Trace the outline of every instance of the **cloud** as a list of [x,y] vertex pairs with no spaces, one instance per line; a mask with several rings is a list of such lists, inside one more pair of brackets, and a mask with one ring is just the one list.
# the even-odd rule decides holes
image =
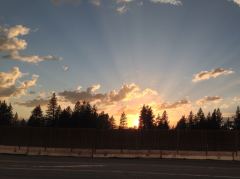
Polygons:
[[68,71],[69,70],[69,66],[65,65],[62,66],[63,71]]
[[233,98],[233,101],[236,102],[240,102],[240,96],[237,96]]
[[93,85],[93,86],[87,88],[86,91],[80,91],[80,89],[74,90],[68,90],[61,92],[58,93],[58,95],[71,102],[72,103],[76,103],[78,101],[86,101],[91,102],[95,100],[100,100],[104,98],[105,96],[105,94],[95,93],[96,90],[100,88],[101,87],[97,85]]
[[116,0],[117,3],[130,3],[134,1],[135,0]]
[[174,6],[182,5],[182,2],[179,0],[150,0],[150,2],[154,3],[165,4],[176,5]]
[[[119,14],[123,14],[127,12],[128,12],[130,4],[131,4],[134,6],[143,6],[143,0],[112,0],[111,8],[114,7],[114,10]],[[82,2],[86,2],[91,4],[95,6],[101,6],[102,2],[102,0],[88,0],[84,1],[78,0],[51,0],[51,2],[55,5],[68,4],[79,5],[81,1]],[[182,5],[182,4],[181,0],[145,0],[151,3],[158,4],[167,4],[177,6]]]
[[205,96],[205,97],[198,100],[196,102],[197,105],[203,105],[210,102],[218,103],[219,102],[223,99],[222,98],[218,96]]
[[233,2],[240,7],[240,0],[227,0]]
[[212,78],[216,78],[223,75],[228,75],[233,73],[235,72],[230,69],[218,68],[217,68],[215,69],[214,69],[210,71],[202,71],[194,75],[192,80],[193,82],[197,82],[205,80],[208,80]]
[[23,75],[23,74],[19,69],[18,67],[14,67],[8,72],[0,72],[0,97],[3,98],[14,97],[18,97],[26,94],[26,91],[30,88],[36,85],[38,78],[38,76],[36,75],[32,75],[32,79],[30,80],[25,81],[21,82],[19,80]]
[[12,51],[23,50],[27,47],[27,43],[25,40],[17,38],[19,37],[17,36],[21,36],[26,35],[29,33],[30,29],[21,25],[17,25],[9,28],[0,26],[0,52],[5,52]]
[[160,105],[160,108],[161,110],[166,109],[173,109],[181,107],[185,105],[191,104],[189,103],[191,102],[185,99],[183,99],[176,102],[172,103],[164,103]]
[[58,57],[50,55],[46,56],[30,55],[20,55],[18,51],[14,51],[9,54],[2,57],[5,58],[10,59],[18,61],[30,63],[34,63],[36,64],[43,61],[59,61],[63,59],[60,57]]
[[55,5],[68,4],[70,4],[77,5],[81,3],[81,0],[51,0],[51,2]]
[[27,107],[34,107],[40,105],[42,106],[46,106],[48,104],[49,100],[48,99],[38,98],[36,99],[31,100],[24,102],[16,102],[15,104]]
[[76,90],[71,90],[60,92],[59,91],[58,95],[64,98],[72,103],[76,103],[78,101],[83,101],[94,102],[101,105],[109,105],[122,101],[131,101],[129,100],[140,98],[144,96],[148,96],[157,95],[157,92],[153,90],[149,89],[141,90],[136,84],[132,83],[133,84],[127,84],[123,85],[120,89],[116,90],[113,90],[107,93],[97,93],[97,90],[99,90],[101,86],[99,84],[88,87],[85,91],[81,91],[81,88],[80,88]]
[[101,0],[90,0],[89,2],[94,5],[96,6],[100,6],[101,4]]
[[20,25],[15,25],[17,26],[7,27],[0,26],[0,52],[3,52],[8,54],[4,56],[3,57],[3,58],[30,63],[36,63],[34,64],[44,61],[52,61],[61,60],[61,58],[50,55],[45,56],[31,55],[22,55],[18,52],[26,49],[28,44],[27,43],[24,39],[20,39],[19,37],[21,36],[28,35],[30,31],[30,29],[24,26]]
[[118,7],[117,6],[116,10],[119,14],[123,14],[127,12],[128,10],[127,6],[125,5],[122,6]]

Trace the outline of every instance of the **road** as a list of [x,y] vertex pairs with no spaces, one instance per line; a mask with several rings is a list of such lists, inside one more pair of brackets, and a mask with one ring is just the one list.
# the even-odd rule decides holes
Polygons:
[[108,179],[147,179],[151,178],[176,179],[185,179],[200,178],[207,179],[211,178],[218,179],[240,179],[240,163],[231,161],[216,161],[184,160],[148,159],[96,159],[84,158],[62,157],[32,156],[26,156],[4,155],[0,155],[0,179],[17,179],[21,178],[26,179],[50,179],[54,178],[63,179],[81,178],[86,179],[93,179],[97,178]]

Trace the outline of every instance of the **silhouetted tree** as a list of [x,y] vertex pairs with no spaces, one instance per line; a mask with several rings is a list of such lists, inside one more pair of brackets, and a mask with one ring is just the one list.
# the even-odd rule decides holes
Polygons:
[[7,105],[7,103],[5,101],[1,102],[0,100],[0,125],[7,125],[5,126],[9,125],[8,126],[12,124],[13,116],[12,108],[11,104]]
[[234,128],[238,130],[240,129],[240,108],[238,105],[234,119]]
[[187,128],[186,119],[185,115],[184,117],[183,115],[180,120],[178,122],[176,126],[177,131],[178,130],[182,130]]
[[97,120],[98,116],[96,107],[91,105],[90,103],[84,101],[82,104],[79,102],[76,103],[73,113],[72,119],[72,123],[74,127],[89,128],[96,128],[97,122]]
[[122,116],[120,118],[119,129],[126,129],[127,127],[127,117],[125,113],[124,112],[120,115]]
[[106,113],[102,112],[99,114],[98,115],[96,122],[96,127],[99,129],[111,129],[111,124],[109,119],[109,115]]
[[57,102],[57,98],[55,93],[53,93],[51,99],[49,100],[48,107],[46,111],[47,126],[53,126],[55,122],[56,118],[56,112],[58,107]]
[[218,108],[216,112],[216,126],[215,127],[216,129],[220,129],[222,127],[223,117],[221,112],[219,108]]
[[234,125],[233,125],[232,121],[230,121],[229,117],[224,123],[222,127],[222,129],[227,130],[233,130],[234,129]]
[[207,124],[204,113],[202,109],[203,108],[200,108],[195,117],[196,119],[197,127],[195,128],[201,129],[205,129],[207,125]]
[[222,124],[222,120],[223,120],[222,114],[220,110],[221,109],[214,109],[213,113],[212,114],[211,119],[212,120],[208,121],[208,128],[211,129],[220,129]]
[[60,119],[60,116],[62,112],[61,106],[59,105],[56,110],[56,113],[54,122],[53,126],[54,125],[55,127]]
[[109,119],[110,125],[110,129],[116,129],[116,124],[115,120],[113,116],[112,115]]
[[40,106],[41,105],[37,106],[36,106],[31,113],[31,115],[29,119],[27,124],[29,125],[27,126],[36,127],[40,127],[44,126],[44,119],[42,110]]
[[12,123],[13,126],[18,126],[19,124],[18,113],[16,112],[13,118]]
[[161,117],[159,114],[157,118],[156,118],[158,122],[157,124],[157,128],[160,129],[169,129],[169,125],[168,116],[166,111],[164,111]]
[[154,125],[153,126],[153,121],[154,117],[153,112],[151,108],[152,107],[146,106],[144,105],[141,110],[139,120],[139,128],[142,129],[152,129]]
[[71,126],[70,125],[70,121],[72,116],[72,111],[70,107],[69,106],[65,109],[63,109],[59,116],[59,118],[56,123],[57,128],[58,127],[64,127],[62,128],[67,127]]
[[189,113],[189,115],[187,121],[187,128],[190,129],[194,129],[195,128],[194,119],[194,115],[192,111]]

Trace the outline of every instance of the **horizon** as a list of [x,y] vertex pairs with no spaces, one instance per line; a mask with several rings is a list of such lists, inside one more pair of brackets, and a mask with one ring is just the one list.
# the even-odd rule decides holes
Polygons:
[[165,110],[169,113],[170,126],[175,125],[182,115],[188,115],[190,111],[196,112],[201,107],[205,113],[211,112],[216,108],[220,108],[226,118],[233,116],[240,101],[240,34],[240,0],[234,0],[141,0],[115,0],[111,1],[95,0],[82,1],[78,0],[46,0],[33,3],[29,0],[2,0],[0,10],[0,100],[5,100],[13,105],[20,117],[28,119],[31,111],[37,105],[41,105],[45,111],[50,96],[55,92],[61,106],[65,107],[69,106],[73,107],[77,101],[86,101],[96,105],[99,111],[104,111],[114,116],[117,121],[123,111],[127,114],[130,128],[137,124],[141,107],[145,104],[152,107],[155,115],[160,114]]

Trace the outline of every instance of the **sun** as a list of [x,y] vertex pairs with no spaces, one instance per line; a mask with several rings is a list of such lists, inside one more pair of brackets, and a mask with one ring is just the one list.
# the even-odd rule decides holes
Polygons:
[[128,127],[131,128],[138,128],[139,124],[139,115],[137,114],[130,114],[126,117],[128,117]]

